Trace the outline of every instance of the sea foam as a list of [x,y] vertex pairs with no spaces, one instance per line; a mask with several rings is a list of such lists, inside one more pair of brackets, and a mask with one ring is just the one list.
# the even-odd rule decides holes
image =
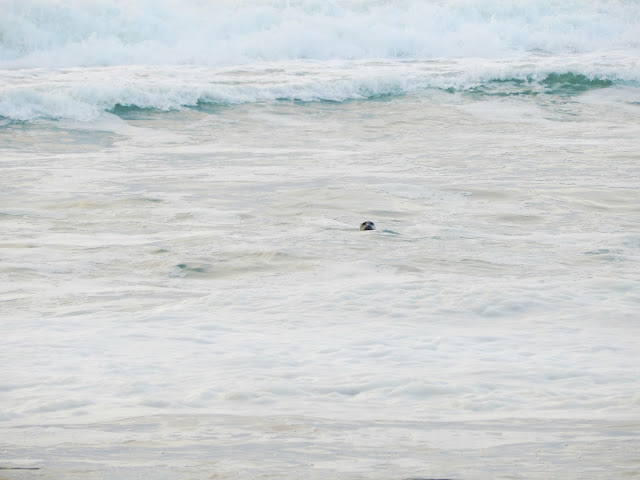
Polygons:
[[496,0],[470,1],[438,1],[398,0],[389,2],[369,1],[267,0],[257,2],[249,0],[205,2],[196,0],[127,2],[123,0],[32,0],[25,2],[1,0],[3,15],[0,20],[0,65],[5,68],[95,66],[109,66],[127,64],[194,64],[211,66],[296,59],[359,59],[382,58],[502,57],[528,51],[543,51],[549,53],[580,53],[614,49],[637,49],[640,45],[638,30],[640,14],[636,3],[623,1],[561,2],[538,0],[509,5]]
[[347,1],[323,2],[311,0],[231,1],[204,2],[195,0],[128,3],[120,0],[71,0],[23,2],[0,0],[3,14],[0,20],[0,116],[11,120],[62,119],[93,121],[107,112],[124,107],[165,110],[209,104],[224,105],[282,100],[293,101],[343,101],[415,93],[430,89],[457,91],[477,89],[487,94],[497,83],[510,83],[501,93],[574,93],[588,89],[640,82],[640,39],[638,35],[639,9],[627,2],[556,3],[549,0],[534,0],[512,7],[496,1]]
[[206,67],[179,65],[136,65],[105,67],[15,70],[3,72],[4,85],[0,89],[0,117],[16,120],[28,121],[40,118],[94,121],[106,111],[117,113],[122,106],[166,111],[209,104],[225,105],[286,100],[302,102],[321,101],[339,102],[392,95],[412,94],[431,89],[450,91],[473,91],[486,94],[535,94],[545,92],[572,95],[586,90],[606,87],[619,83],[637,84],[640,80],[640,57],[596,53],[590,54],[552,57],[538,56],[515,61],[468,59],[437,61],[314,61],[262,62],[240,67]]

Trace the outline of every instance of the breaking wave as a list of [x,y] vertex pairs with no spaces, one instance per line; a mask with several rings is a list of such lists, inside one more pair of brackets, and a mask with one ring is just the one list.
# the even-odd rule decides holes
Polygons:
[[575,1],[531,0],[524,2],[504,2],[497,0],[258,0],[170,0],[129,2],[125,0],[0,0],[0,68],[21,68],[128,65],[133,64],[188,64],[208,66],[236,65],[261,61],[281,61],[297,59],[332,60],[357,60],[377,58],[417,59],[477,57],[494,58],[535,51],[557,54],[583,53],[601,50],[639,48],[640,9],[637,2],[618,0]]
[[271,101],[345,101],[391,95],[411,94],[429,89],[486,94],[576,94],[590,89],[640,82],[640,9],[636,3],[622,0],[579,2],[575,1],[531,0],[513,5],[497,0],[233,0],[169,0],[128,2],[121,0],[0,0],[0,117],[22,121],[41,118],[91,121],[105,112],[129,107],[168,110],[207,105],[227,105]]

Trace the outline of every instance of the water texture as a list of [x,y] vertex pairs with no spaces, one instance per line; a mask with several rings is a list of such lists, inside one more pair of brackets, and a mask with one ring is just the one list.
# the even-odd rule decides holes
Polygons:
[[[640,352],[638,348],[640,297],[640,105],[639,4],[635,2],[551,2],[377,1],[147,2],[0,1],[0,356],[0,479],[168,479],[242,478],[315,479],[600,479],[640,477]],[[358,230],[364,219],[377,223],[374,231]]]

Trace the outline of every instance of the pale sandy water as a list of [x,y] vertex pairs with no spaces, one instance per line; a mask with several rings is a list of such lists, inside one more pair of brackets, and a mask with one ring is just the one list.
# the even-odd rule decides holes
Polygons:
[[[87,124],[63,122],[3,123],[1,129],[0,279],[1,283],[0,478],[633,478],[640,476],[639,275],[640,241],[639,116],[637,89],[613,87],[570,97],[493,97],[441,92],[347,103],[270,103],[165,112],[131,110]],[[367,218],[377,223],[376,232],[360,232],[357,225]]]

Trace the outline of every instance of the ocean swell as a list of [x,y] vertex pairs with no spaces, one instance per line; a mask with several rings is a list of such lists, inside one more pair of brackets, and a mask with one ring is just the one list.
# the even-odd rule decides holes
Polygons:
[[0,89],[0,117],[27,122],[39,118],[91,121],[107,111],[114,111],[126,107],[161,110],[169,110],[213,104],[222,105],[278,101],[329,101],[338,102],[392,95],[416,94],[431,89],[453,92],[471,92],[488,95],[533,95],[546,94],[570,96],[590,90],[628,84],[637,86],[640,82],[640,60],[625,56],[604,58],[592,55],[574,57],[528,57],[520,61],[488,61],[477,59],[426,61],[323,62],[311,61],[257,63],[240,67],[215,68],[190,66],[161,66],[147,65],[89,68],[13,70],[4,73],[4,84]]
[[510,4],[497,0],[257,0],[169,0],[128,2],[121,0],[0,0],[0,117],[22,121],[44,118],[89,121],[122,107],[168,110],[205,105],[224,105],[276,101],[344,101],[421,92],[428,89],[485,94],[536,94],[574,95],[590,89],[640,82],[640,9],[637,2],[595,0],[590,2],[534,0]]

